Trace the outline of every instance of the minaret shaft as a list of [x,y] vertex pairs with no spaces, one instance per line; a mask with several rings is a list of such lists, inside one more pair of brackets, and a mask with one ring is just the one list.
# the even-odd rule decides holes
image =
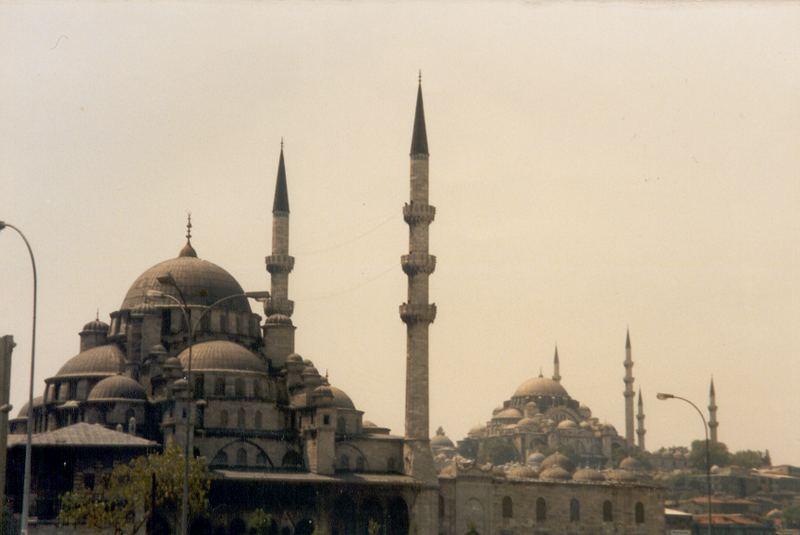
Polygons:
[[628,448],[633,448],[635,444],[634,441],[634,399],[635,395],[633,387],[634,379],[632,372],[633,364],[631,347],[629,333],[626,333],[626,357],[624,362],[625,372],[624,382],[625,386],[624,396],[625,400],[625,430],[626,444]]
[[709,399],[709,407],[708,405],[709,417],[708,423],[710,434],[710,442],[716,444],[718,441],[718,429],[719,423],[717,419],[717,409],[715,391],[713,380],[713,377],[710,384]]
[[639,390],[638,402],[637,421],[637,431],[638,447],[640,451],[646,451],[645,444],[645,437],[646,431],[644,422],[645,418],[642,399],[641,390]]

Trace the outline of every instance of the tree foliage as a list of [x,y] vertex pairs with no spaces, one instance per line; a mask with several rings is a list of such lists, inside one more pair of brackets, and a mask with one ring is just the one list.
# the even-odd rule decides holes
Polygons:
[[[151,485],[153,473],[156,478],[155,507],[158,512],[172,517],[174,526],[180,513],[183,486],[184,456],[179,448],[173,447],[164,451],[134,458],[130,463],[117,465],[108,476],[97,482],[94,489],[80,488],[62,495],[59,523],[69,525],[84,525],[90,528],[111,528],[115,534],[134,533],[151,517]],[[204,459],[195,458],[190,461],[189,484],[189,503],[190,513],[198,513],[206,510],[210,483],[210,475]]]
[[482,462],[490,462],[496,465],[500,465],[517,460],[520,456],[515,448],[509,441],[502,440],[489,440],[484,443],[479,460]]
[[730,456],[730,464],[733,465],[745,468],[760,468],[764,466],[769,466],[766,455],[759,451],[751,450],[742,450],[734,453]]
[[[692,442],[688,462],[691,467],[697,470],[706,471],[706,444],[705,440],[697,440]],[[716,443],[711,443],[709,448],[710,456],[710,462],[711,466],[726,466],[730,464],[730,454],[726,445],[720,441]]]

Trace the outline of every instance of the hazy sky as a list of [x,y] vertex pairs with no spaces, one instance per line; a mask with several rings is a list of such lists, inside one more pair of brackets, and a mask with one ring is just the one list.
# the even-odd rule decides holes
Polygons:
[[[732,450],[769,448],[774,462],[800,464],[800,255],[800,3],[357,2],[3,3],[0,9],[0,218],[22,227],[35,249],[41,283],[36,392],[78,348],[78,330],[100,310],[102,320],[119,307],[130,284],[145,268],[176,255],[182,246],[186,211],[192,210],[197,253],[231,272],[246,290],[265,289],[271,204],[280,138],[284,135],[291,207],[291,251],[297,257],[289,294],[296,301],[297,350],[351,396],[366,418],[402,434],[406,330],[397,313],[407,285],[398,261],[409,245],[401,210],[408,197],[408,158],[417,73],[422,68],[431,161],[431,202],[438,210],[431,231],[431,251],[439,258],[430,289],[439,314],[431,329],[431,422],[459,440],[530,376],[551,373],[553,346],[558,343],[564,387],[624,434],[623,368],[625,328],[631,326],[637,388],[644,390],[648,447],[686,445],[703,434],[692,408],[676,401],[656,402],[656,391],[674,392],[706,406],[709,377],[715,375],[721,438]],[[31,270],[23,242],[8,229],[0,234],[0,333],[16,336],[12,396],[16,414],[26,397],[30,344]]]

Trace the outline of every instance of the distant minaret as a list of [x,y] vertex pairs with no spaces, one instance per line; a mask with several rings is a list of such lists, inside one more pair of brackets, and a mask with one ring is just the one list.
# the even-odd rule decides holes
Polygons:
[[429,303],[428,286],[429,275],[435,270],[435,257],[429,254],[429,226],[435,215],[435,208],[428,204],[429,191],[428,170],[429,156],[420,79],[418,90],[410,154],[410,202],[403,207],[404,218],[409,227],[410,254],[401,256],[401,267],[408,277],[408,301],[400,306],[400,315],[407,328],[406,394],[405,415],[404,468],[406,474],[435,486],[437,480],[429,440],[429,349],[428,336],[429,326],[436,316],[436,305]]
[[634,380],[632,372],[633,363],[632,358],[629,331],[626,331],[626,344],[625,348],[626,356],[624,363],[625,371],[625,379],[624,377],[625,389],[624,393],[625,401],[625,410],[626,444],[629,449],[634,447],[634,397],[635,395],[633,387]]
[[265,353],[274,368],[283,366],[288,355],[294,352],[294,327],[291,319],[294,303],[288,299],[288,278],[294,264],[294,257],[289,255],[289,201],[282,139],[273,204],[272,241],[272,254],[265,259],[267,271],[271,274],[271,287],[270,298],[263,304],[266,316],[264,327]]
[[717,408],[715,397],[715,389],[713,380],[713,376],[710,383],[709,398],[709,404],[708,408],[709,412],[709,419],[708,423],[710,434],[710,443],[718,443],[718,423],[716,414],[718,406]]
[[638,447],[640,451],[645,452],[645,436],[646,432],[644,422],[645,418],[643,404],[641,389],[639,387],[638,398],[637,425],[637,429]]
[[560,382],[561,378],[560,373],[560,368],[558,350],[556,344],[554,355],[554,373],[552,379],[557,382]]

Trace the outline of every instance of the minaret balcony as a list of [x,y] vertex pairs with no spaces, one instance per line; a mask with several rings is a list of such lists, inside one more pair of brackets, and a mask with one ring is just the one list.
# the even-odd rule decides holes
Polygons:
[[434,321],[437,309],[435,304],[420,304],[404,303],[399,307],[401,320],[407,324],[412,323],[420,323],[425,322],[430,323]]
[[294,304],[293,300],[275,298],[271,297],[266,300],[264,307],[265,313],[269,316],[276,314],[281,314],[286,316],[290,316],[293,314]]
[[408,275],[414,275],[420,273],[431,274],[435,270],[436,262],[436,257],[426,253],[415,252],[401,257],[401,265],[404,272]]
[[279,273],[287,273],[292,272],[295,260],[293,256],[277,254],[279,255],[271,255],[266,257],[265,259],[267,271],[272,274]]
[[412,202],[404,205],[403,210],[404,221],[409,224],[412,224],[424,222],[430,224],[434,219],[436,210],[434,206],[417,202]]

